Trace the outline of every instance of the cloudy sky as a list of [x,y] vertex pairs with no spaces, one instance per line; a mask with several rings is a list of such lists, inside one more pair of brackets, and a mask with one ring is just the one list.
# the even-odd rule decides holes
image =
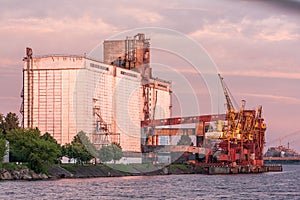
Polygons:
[[[77,54],[82,55],[89,52],[104,40],[114,35],[127,30],[146,27],[159,27],[174,30],[185,35],[199,43],[207,52],[224,78],[232,94],[238,102],[242,99],[246,99],[248,108],[256,108],[259,103],[263,105],[265,119],[268,125],[267,138],[267,146],[279,144],[279,138],[282,137],[282,144],[289,142],[291,147],[300,151],[300,129],[298,125],[300,118],[300,2],[295,0],[221,0],[213,0],[161,1],[157,0],[145,1],[132,0],[128,1],[120,1],[72,0],[34,1],[0,0],[0,112],[5,114],[10,111],[18,113],[21,102],[20,94],[22,87],[22,60],[26,46],[32,47],[35,54],[41,55],[48,54]],[[156,51],[152,57],[153,61],[165,65],[185,68],[184,64],[174,63],[174,59],[164,59],[164,52]],[[198,101],[203,102],[207,100],[201,93],[201,89],[194,87]],[[182,70],[185,76],[192,80],[195,72]],[[176,82],[166,71],[164,78]],[[177,94],[187,92],[178,89]],[[198,113],[186,112],[191,115]],[[197,51],[190,53],[197,55]]]

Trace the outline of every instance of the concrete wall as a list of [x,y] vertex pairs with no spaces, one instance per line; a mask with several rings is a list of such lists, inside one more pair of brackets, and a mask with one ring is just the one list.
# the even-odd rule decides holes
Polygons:
[[150,86],[149,95],[149,107],[150,119],[157,119],[170,118],[171,116],[171,91],[170,86],[171,88],[171,83],[155,79],[150,79],[150,81],[149,88]]
[[141,152],[141,134],[140,123],[142,119],[141,111],[142,107],[141,97],[142,95],[141,77],[139,73],[134,72],[120,68],[116,68],[116,84],[114,94],[113,94],[115,105],[114,109],[115,111],[116,131],[121,133],[120,142],[122,148],[128,151]]
[[[79,57],[56,57],[48,56],[50,57],[34,58],[31,67],[31,71],[30,80],[28,80],[27,63],[24,63],[24,127],[27,128],[32,126],[32,128],[38,127],[42,133],[49,132],[59,143],[63,144],[71,141],[76,134],[76,122],[73,115],[74,105],[74,90],[77,76],[83,68],[83,58]],[[33,120],[31,125],[31,119]]]
[[[32,84],[26,72],[27,66],[25,62],[24,67],[24,128],[29,127],[28,123],[32,112],[33,121],[32,128],[38,127],[41,133],[49,132],[60,144],[70,143],[75,135],[80,131],[85,131],[90,138],[95,131],[96,121],[96,117],[94,113],[94,108],[98,106],[101,117],[111,126],[110,132],[120,133],[120,143],[124,151],[128,151],[141,152],[141,143],[140,122],[142,118],[142,95],[141,76],[139,73],[120,68],[84,58],[68,56],[52,56],[41,58],[35,58],[32,67]],[[33,98],[28,99],[28,96],[33,96]],[[31,109],[31,101],[33,106]]]

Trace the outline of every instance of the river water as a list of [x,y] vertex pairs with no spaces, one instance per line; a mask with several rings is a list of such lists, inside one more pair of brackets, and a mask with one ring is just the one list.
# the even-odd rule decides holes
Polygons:
[[286,165],[283,172],[275,172],[260,174],[219,175],[177,175],[155,176],[134,176],[128,177],[106,178],[74,179],[66,179],[47,181],[4,181],[0,182],[0,199],[277,199],[285,199],[289,200],[296,199],[300,199],[300,165]]

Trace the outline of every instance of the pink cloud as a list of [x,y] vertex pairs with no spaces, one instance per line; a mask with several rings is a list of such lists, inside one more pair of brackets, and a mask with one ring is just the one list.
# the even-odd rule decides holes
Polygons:
[[258,94],[254,93],[256,94],[250,93],[237,93],[240,95],[253,97],[266,99],[270,99],[272,100],[284,102],[290,104],[300,104],[300,99],[292,97],[286,96],[282,96],[270,94]]
[[223,71],[222,74],[225,75],[241,76],[252,77],[272,78],[276,78],[293,79],[300,79],[300,73],[290,73],[279,71],[273,71],[255,70],[249,70],[251,71],[243,70],[245,71],[240,70],[240,71],[235,70],[233,71]]
[[210,37],[217,37],[220,41],[220,39],[227,40],[250,40],[258,42],[264,41],[265,42],[274,42],[292,40],[296,40],[300,39],[299,29],[300,29],[299,25],[292,22],[285,16],[271,16],[266,18],[260,19],[251,19],[247,17],[242,18],[239,22],[233,22],[225,19],[221,19],[215,22],[206,21],[203,27],[191,33],[190,32],[190,36],[198,39]]
[[24,32],[45,33],[54,33],[68,31],[73,30],[71,31],[77,30],[82,33],[88,31],[92,32],[99,31],[100,29],[104,32],[113,32],[119,29],[111,24],[106,23],[100,18],[92,18],[88,16],[81,16],[80,18],[76,18],[66,17],[59,19],[49,17],[45,18],[38,18],[34,17],[28,18],[16,18],[8,19],[8,21],[0,21],[0,31],[11,31],[16,32],[20,31]]

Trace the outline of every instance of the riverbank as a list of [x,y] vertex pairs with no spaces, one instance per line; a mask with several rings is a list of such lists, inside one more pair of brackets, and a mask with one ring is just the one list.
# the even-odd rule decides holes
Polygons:
[[171,164],[166,166],[164,165],[140,164],[109,164],[105,165],[87,165],[83,166],[79,165],[63,165],[52,167],[49,171],[50,178],[84,178],[107,177],[136,176],[166,175],[175,174],[206,174],[210,175],[223,174],[247,174],[254,173],[275,172],[279,172],[283,170],[281,165],[254,166],[239,166],[235,167],[225,166],[202,166],[190,164]]
[[72,178],[85,178],[108,177],[137,176],[167,175],[176,174],[174,175],[185,174],[205,174],[209,175],[224,174],[249,174],[253,173],[276,172],[282,171],[282,165],[258,166],[239,166],[235,167],[225,166],[202,166],[191,164],[177,164],[163,165],[141,164],[110,164],[84,165],[64,164],[49,167],[47,175],[42,173],[38,174],[24,166],[20,166],[19,168],[7,169],[4,168],[0,169],[0,180],[45,180],[49,179]]
[[99,164],[101,165],[65,165],[55,166],[49,169],[49,173],[51,178],[81,178],[104,177],[110,177],[133,176],[143,176],[158,175],[179,174],[185,174],[204,173],[203,169],[199,167],[192,167],[191,165],[179,164],[173,164],[166,166],[162,165],[142,164],[109,164],[105,165]]

